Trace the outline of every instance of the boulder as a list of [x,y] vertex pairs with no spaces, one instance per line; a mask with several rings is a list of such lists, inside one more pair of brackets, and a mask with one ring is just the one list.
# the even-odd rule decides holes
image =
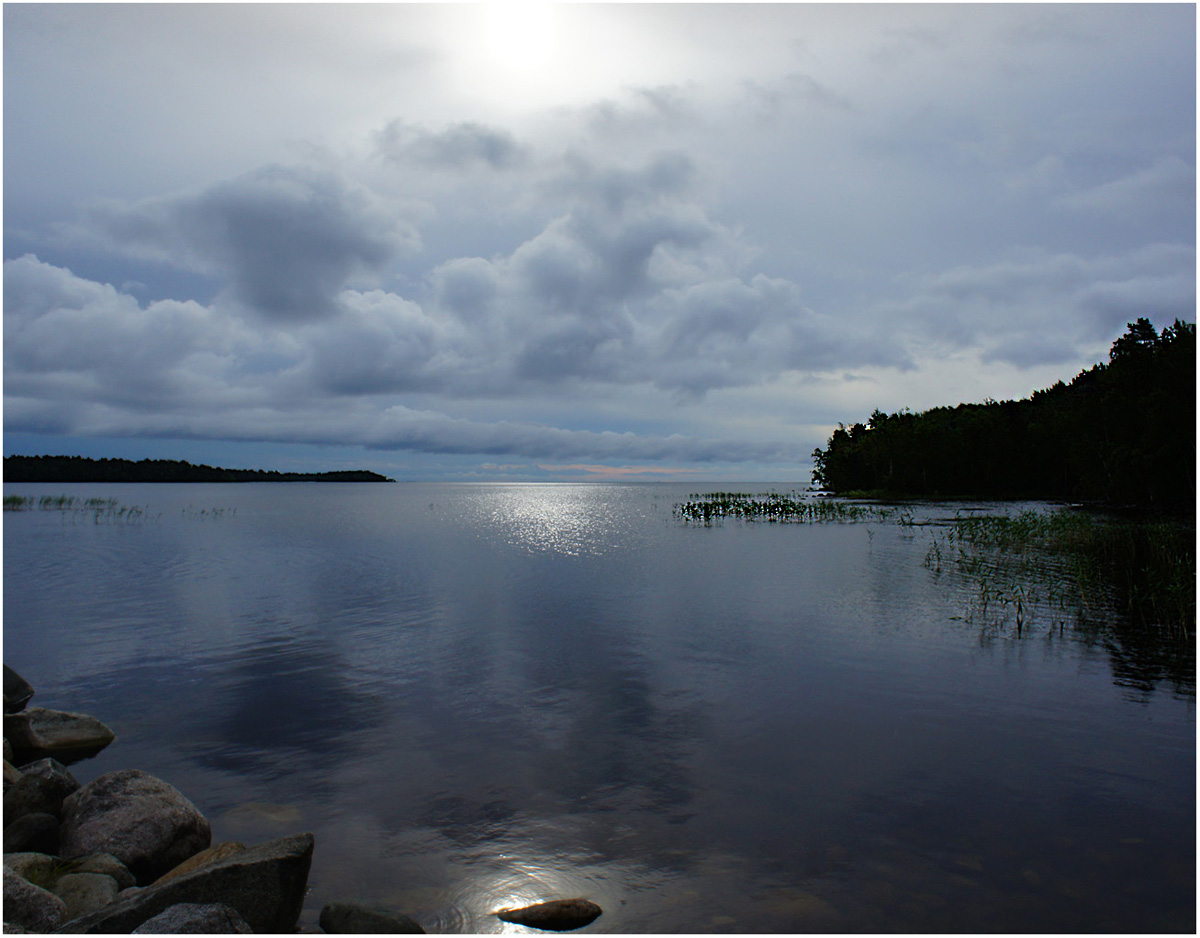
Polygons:
[[545,930],[563,931],[581,928],[589,924],[602,914],[602,908],[586,899],[576,898],[570,899],[554,900],[520,908],[503,910],[495,914],[503,921]]
[[80,784],[61,762],[53,758],[47,757],[21,766],[19,770],[22,775],[39,777],[45,779],[54,793],[61,799],[75,792],[80,788]]
[[112,878],[121,889],[132,886],[135,881],[131,873],[114,857],[105,853],[94,854],[69,860],[39,852],[6,853],[3,867],[34,884],[53,891],[57,880],[64,875],[76,873],[101,873]]
[[127,896],[123,890],[117,902],[95,913],[70,921],[61,927],[60,932],[79,934],[128,933],[174,905],[182,903],[208,904],[221,903],[235,909],[254,932],[278,934],[294,932],[302,908],[314,846],[313,835],[305,833],[255,846],[229,857],[209,863],[189,873],[139,889]]
[[202,904],[188,903],[179,903],[168,908],[133,930],[132,934],[245,934],[253,932],[236,910],[219,903]]
[[10,667],[6,663],[3,667],[3,686],[4,714],[16,713],[22,711],[34,694],[34,689],[29,683]]
[[119,891],[117,882],[113,877],[100,873],[65,873],[57,879],[50,891],[64,901],[66,909],[65,915],[68,920],[84,915],[102,908],[114,902]]
[[323,908],[319,917],[319,924],[324,933],[357,934],[380,934],[425,933],[424,929],[409,916],[377,906],[353,901],[331,902]]
[[114,879],[119,889],[124,889],[135,886],[136,880],[132,873],[115,857],[107,853],[98,853],[61,862],[66,871],[73,873],[101,873]]
[[159,878],[155,883],[160,883],[177,876],[183,875],[209,863],[232,856],[247,849],[243,843],[226,841],[213,845],[189,858]]
[[128,868],[141,884],[149,883],[210,844],[211,830],[208,822],[195,806],[171,785],[140,770],[124,770],[103,775],[66,798],[63,802],[60,853],[66,858],[101,852],[110,853]]
[[28,775],[23,773],[21,777],[3,793],[3,810],[4,822],[6,826],[24,815],[35,813],[47,813],[58,817],[61,812],[63,797],[59,792],[59,788],[52,781],[36,775]]
[[112,742],[115,736],[112,730],[91,716],[37,707],[32,707],[17,713],[6,714],[4,720],[4,734],[18,753],[41,754],[53,754],[62,761],[71,762],[96,753]]
[[9,787],[22,777],[22,773],[16,768],[12,764],[6,757],[3,762],[3,788],[6,792]]
[[6,932],[10,924],[24,929],[28,932],[49,933],[64,920],[66,908],[62,900],[46,890],[29,882],[6,867],[4,871],[3,914]]
[[52,855],[58,853],[60,842],[58,817],[47,813],[30,813],[20,817],[5,826],[3,832],[3,846],[5,854],[14,853],[33,852]]

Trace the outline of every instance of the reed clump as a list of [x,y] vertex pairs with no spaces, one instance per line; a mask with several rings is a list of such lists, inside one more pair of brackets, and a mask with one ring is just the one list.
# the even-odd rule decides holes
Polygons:
[[122,506],[116,498],[95,497],[83,498],[63,494],[38,496],[4,495],[3,506],[4,511],[57,511],[74,520],[90,515],[95,522],[128,522],[144,520],[146,508],[134,506]]
[[806,497],[795,492],[784,494],[774,492],[755,494],[736,492],[712,492],[704,494],[692,493],[688,500],[674,506],[674,513],[684,521],[705,524],[717,523],[726,518],[792,523],[849,523],[891,520],[896,513],[896,509],[884,506],[859,504],[836,499]]
[[1064,612],[1070,605],[1083,615],[1106,606],[1137,623],[1189,641],[1195,631],[1195,524],[1173,519],[1131,520],[1071,509],[1044,512],[1028,510],[1012,516],[957,517],[941,540],[935,536],[924,563],[936,572],[948,563],[980,585],[978,609],[1013,607],[1017,612],[1018,629],[1040,603]]

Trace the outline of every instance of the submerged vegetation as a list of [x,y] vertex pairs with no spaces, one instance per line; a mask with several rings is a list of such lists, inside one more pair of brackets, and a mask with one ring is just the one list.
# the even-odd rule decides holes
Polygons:
[[90,514],[96,523],[103,521],[128,522],[144,520],[146,516],[146,508],[120,505],[117,499],[100,497],[82,498],[63,494],[54,496],[48,495],[35,496],[13,495],[4,495],[3,506],[4,511],[59,511],[74,518]]
[[1024,511],[1016,515],[958,518],[941,534],[934,534],[924,564],[937,574],[951,568],[975,583],[977,600],[970,611],[987,616],[989,603],[1011,615],[1018,633],[1038,615],[1062,622],[1061,614],[1071,610],[1084,619],[1106,607],[1135,624],[1190,643],[1195,630],[1195,530],[1192,524],[1176,521],[1137,522],[1069,509],[1050,512]]

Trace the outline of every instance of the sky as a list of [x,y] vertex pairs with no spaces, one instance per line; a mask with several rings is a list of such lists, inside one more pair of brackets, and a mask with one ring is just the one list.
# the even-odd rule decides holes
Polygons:
[[1195,5],[508,4],[4,4],[3,15],[4,307],[4,453],[181,459],[221,466],[311,471],[364,467],[400,480],[808,481],[812,453],[840,423],[864,422],[872,412],[1024,397],[1103,360],[1126,324],[1143,315],[1160,327],[1195,317]]

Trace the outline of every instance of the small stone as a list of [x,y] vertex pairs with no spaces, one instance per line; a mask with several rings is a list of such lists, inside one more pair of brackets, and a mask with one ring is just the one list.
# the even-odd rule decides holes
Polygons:
[[30,932],[46,933],[54,929],[64,920],[66,908],[62,900],[48,891],[29,882],[6,867],[4,871],[3,916],[6,923],[22,927]]
[[4,714],[21,712],[34,694],[34,688],[12,668],[5,664],[3,668],[3,682]]
[[35,852],[41,854],[57,854],[60,842],[58,817],[47,813],[31,813],[22,816],[5,826],[3,833],[3,846],[5,854],[14,853]]
[[602,914],[602,908],[586,899],[575,898],[573,899],[554,900],[516,909],[503,910],[495,914],[503,921],[543,930],[564,931],[581,928],[589,924]]
[[235,909],[220,903],[199,904],[193,903],[180,903],[171,906],[133,930],[131,934],[249,934],[254,933]]
[[425,933],[424,929],[414,920],[408,916],[382,907],[353,901],[327,903],[319,915],[319,924],[324,933],[355,934],[380,934]]
[[99,873],[67,873],[57,879],[50,891],[64,901],[66,909],[66,916],[68,920],[93,912],[115,901],[119,890],[116,880],[110,876]]

